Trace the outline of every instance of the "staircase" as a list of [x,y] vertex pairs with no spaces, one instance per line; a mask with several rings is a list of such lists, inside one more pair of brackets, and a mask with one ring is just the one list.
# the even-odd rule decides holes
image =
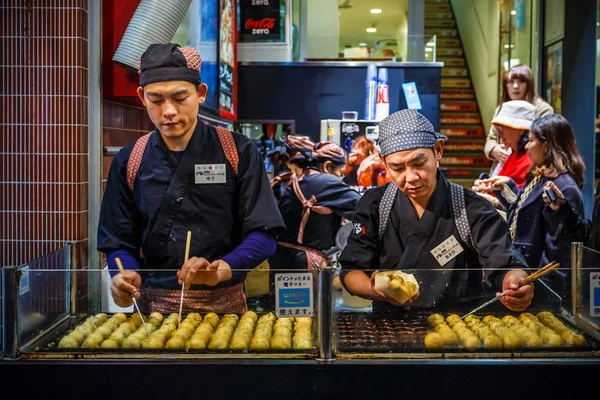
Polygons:
[[441,133],[449,137],[440,166],[448,169],[448,176],[451,181],[469,188],[481,173],[488,173],[492,162],[486,158],[483,152],[486,137],[470,75],[451,5],[449,0],[425,0],[425,9],[424,32],[427,38],[436,35],[436,61],[445,63],[442,71],[440,112]]

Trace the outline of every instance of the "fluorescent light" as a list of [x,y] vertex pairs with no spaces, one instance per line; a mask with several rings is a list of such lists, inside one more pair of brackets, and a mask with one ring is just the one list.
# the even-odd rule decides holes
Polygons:
[[435,43],[433,42],[429,42],[428,44],[427,42],[427,46],[431,47],[435,47]]
[[370,33],[374,33],[377,32],[377,29],[373,27],[369,27],[371,28],[367,28],[366,31],[366,32]]
[[427,52],[431,52],[434,50],[432,48],[428,47],[426,47],[425,50]]
[[504,48],[508,49],[510,47],[510,48],[514,48],[515,46],[514,45],[510,45],[510,46],[507,44],[506,45],[505,43]]
[[429,57],[429,54],[427,53],[426,52],[425,57]]
[[382,10],[380,9],[371,9],[370,12],[372,14],[378,14],[382,13]]
[[511,15],[516,15],[517,14],[516,10],[512,10],[511,13]]
[[367,43],[362,42],[358,44],[360,45],[358,46],[362,47],[366,47],[367,45]]

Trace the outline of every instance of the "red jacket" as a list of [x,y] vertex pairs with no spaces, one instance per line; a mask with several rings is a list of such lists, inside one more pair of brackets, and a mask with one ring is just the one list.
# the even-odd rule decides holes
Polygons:
[[507,159],[503,164],[499,172],[498,171],[498,176],[506,176],[512,178],[520,190],[526,181],[526,176],[528,172],[533,164],[527,152],[520,156],[517,156],[517,153],[513,151]]

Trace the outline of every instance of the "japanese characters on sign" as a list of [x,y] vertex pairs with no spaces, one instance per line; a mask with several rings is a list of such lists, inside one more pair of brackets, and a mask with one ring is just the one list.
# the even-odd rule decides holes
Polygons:
[[296,317],[313,316],[313,275],[310,273],[284,273],[275,275],[275,284],[276,312],[279,317]]

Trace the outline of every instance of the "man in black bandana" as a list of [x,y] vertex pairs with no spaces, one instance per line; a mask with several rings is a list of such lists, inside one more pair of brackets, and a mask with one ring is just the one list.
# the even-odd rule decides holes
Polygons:
[[[246,310],[243,282],[246,271],[254,268],[275,252],[277,234],[284,228],[264,167],[262,158],[251,140],[221,128],[210,127],[198,120],[198,106],[204,102],[208,87],[200,81],[201,56],[192,48],[182,48],[174,44],[153,44],[142,54],[139,65],[140,83],[138,94],[156,129],[122,149],[112,162],[102,203],[98,233],[98,248],[107,254],[108,264],[113,280],[111,291],[116,304],[123,307],[131,304],[130,293],[141,300],[140,304],[146,311],[177,312],[179,305],[181,284],[186,286],[184,310],[226,312],[242,312]],[[191,232],[190,259],[184,263],[187,232]],[[121,259],[125,271],[120,274],[114,261]]]
[[[428,308],[443,303],[455,306],[461,301],[489,295],[490,289],[494,292],[507,290],[507,294],[501,301],[509,309],[519,311],[527,308],[533,297],[533,287],[529,285],[519,288],[519,280],[529,275],[522,269],[526,267],[525,260],[512,245],[507,224],[492,206],[473,192],[447,181],[438,169],[446,137],[434,131],[430,122],[416,110],[402,110],[385,118],[379,125],[379,143],[388,173],[394,182],[372,189],[365,193],[355,209],[352,219],[354,228],[339,261],[343,269],[343,284],[351,294],[374,300],[374,310],[396,312],[403,306]],[[420,284],[420,292],[402,305],[375,288],[374,281],[379,270],[400,270],[413,273]]]

